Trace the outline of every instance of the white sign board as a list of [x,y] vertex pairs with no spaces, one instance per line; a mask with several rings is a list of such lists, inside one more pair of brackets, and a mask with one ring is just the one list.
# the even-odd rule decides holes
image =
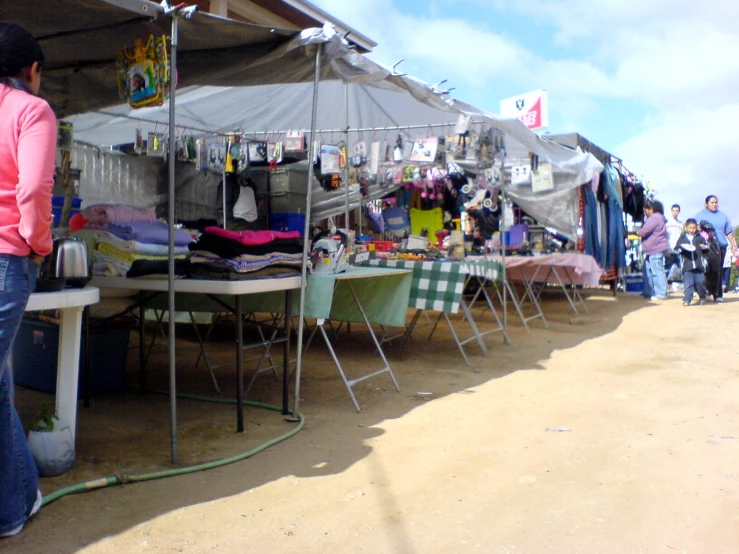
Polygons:
[[546,128],[549,124],[548,103],[548,92],[544,90],[537,90],[506,99],[500,101],[500,115],[504,117],[510,117],[519,119],[531,130]]

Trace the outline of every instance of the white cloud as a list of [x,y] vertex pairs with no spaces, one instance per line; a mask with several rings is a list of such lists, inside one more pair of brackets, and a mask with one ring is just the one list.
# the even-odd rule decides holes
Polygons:
[[739,196],[735,195],[736,183],[736,154],[739,150],[739,137],[732,130],[739,128],[739,103],[712,110],[701,110],[688,114],[676,112],[665,115],[660,122],[617,147],[614,153],[622,158],[629,167],[638,168],[637,174],[641,174],[650,179],[657,192],[658,198],[667,204],[678,203],[682,205],[684,215],[691,216],[702,208],[704,198],[709,194],[716,194],[720,199],[722,211],[727,213],[735,225],[739,223]]
[[[682,202],[688,215],[701,208],[704,195],[715,192],[734,222],[739,224],[739,199],[734,203],[733,161],[739,151],[739,139],[733,135],[739,124],[739,106],[735,98],[739,87],[739,0],[525,0],[434,0],[432,8],[404,13],[393,0],[350,2],[343,0],[315,0],[328,11],[381,43],[374,58],[385,65],[406,57],[400,68],[428,81],[444,78],[459,89],[453,94],[465,100],[464,91],[491,88],[503,82],[521,90],[548,88],[551,108],[568,127],[552,131],[578,130],[587,136],[593,116],[604,109],[599,102],[610,98],[647,116],[635,129],[622,128],[621,114],[613,113],[611,126],[633,137],[620,145],[600,144],[623,158],[625,165],[652,182],[665,203]],[[490,30],[499,14],[530,18],[532,33],[552,32],[556,55],[537,53],[526,44],[527,38]],[[480,21],[443,17],[461,6],[479,5]],[[498,98],[481,107],[495,112]]]

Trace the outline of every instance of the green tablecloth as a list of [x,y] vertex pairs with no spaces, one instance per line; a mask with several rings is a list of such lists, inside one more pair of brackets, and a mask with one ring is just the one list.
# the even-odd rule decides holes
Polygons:
[[469,271],[458,262],[426,262],[403,260],[380,260],[376,259],[364,262],[360,265],[386,268],[411,269],[413,277],[408,302],[408,307],[419,309],[455,313],[459,310],[461,296],[463,292],[466,276]]
[[491,259],[468,259],[457,261],[443,261],[425,262],[405,260],[382,260],[377,259],[364,262],[360,265],[393,268],[411,269],[413,273],[413,280],[410,293],[408,306],[412,308],[445,312],[450,313],[457,313],[460,305],[460,301],[467,275],[475,275],[489,280],[498,281],[503,281],[503,267],[500,261]]
[[[348,285],[349,279],[370,322],[376,324],[401,327],[405,325],[408,302],[413,274],[386,269],[363,267],[350,267],[348,271],[339,275],[309,275],[306,288],[305,317],[363,323],[361,314],[354,301]],[[230,295],[215,295],[215,299],[206,295],[189,293],[176,293],[176,311],[207,312],[225,311],[225,306],[234,309],[234,297]],[[242,295],[242,309],[244,313],[257,312],[280,313],[284,311],[284,291]],[[166,294],[163,293],[146,304],[153,309],[166,309]],[[295,315],[299,310],[299,294],[293,290],[291,313]]]
[[500,260],[487,258],[477,258],[471,259],[467,258],[464,260],[459,262],[463,267],[466,273],[487,279],[488,280],[502,282],[504,281],[504,273],[503,266]]

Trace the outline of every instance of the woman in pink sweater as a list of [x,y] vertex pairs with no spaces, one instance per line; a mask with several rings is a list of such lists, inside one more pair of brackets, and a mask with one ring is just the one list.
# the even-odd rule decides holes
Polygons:
[[25,29],[13,24],[0,23],[0,537],[12,536],[20,532],[26,520],[41,507],[42,497],[38,485],[38,471],[28,448],[23,427],[13,404],[13,381],[7,362],[29,296],[35,288],[38,266],[43,257],[51,252],[51,191],[53,183],[56,137],[56,119],[49,105],[38,96],[44,54],[36,41]]

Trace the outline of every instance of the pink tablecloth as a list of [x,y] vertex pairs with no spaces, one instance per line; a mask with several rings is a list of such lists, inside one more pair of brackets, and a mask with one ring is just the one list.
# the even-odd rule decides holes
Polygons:
[[[505,261],[506,271],[506,278],[511,281],[522,280],[541,282],[545,282],[553,284],[560,284],[557,277],[565,284],[580,285],[598,287],[602,270],[592,256],[581,253],[556,253],[538,256],[507,256]],[[502,260],[499,256],[497,259]]]

